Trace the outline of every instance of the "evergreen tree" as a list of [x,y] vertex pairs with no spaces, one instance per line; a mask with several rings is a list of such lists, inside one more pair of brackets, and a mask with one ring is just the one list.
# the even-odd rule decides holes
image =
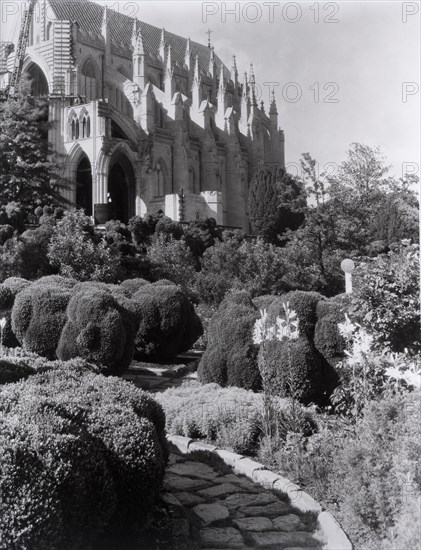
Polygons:
[[301,184],[283,169],[279,168],[272,169],[261,168],[254,176],[250,185],[248,200],[248,207],[251,223],[255,232],[267,242],[280,245],[282,241],[282,236],[287,229],[297,229],[304,219],[301,211],[303,199]]
[[61,204],[65,201],[59,192],[68,185],[61,174],[60,159],[58,155],[52,153],[48,144],[48,102],[44,99],[29,96],[28,87],[24,85],[19,95],[0,104],[0,205],[15,201],[32,210],[38,205],[53,204]]

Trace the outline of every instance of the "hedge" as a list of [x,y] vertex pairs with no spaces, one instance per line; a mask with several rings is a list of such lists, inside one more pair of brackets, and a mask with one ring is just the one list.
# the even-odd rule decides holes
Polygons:
[[131,363],[134,351],[134,338],[137,328],[137,321],[134,314],[122,305],[124,298],[117,300],[111,288],[104,284],[91,282],[78,284],[74,289],[68,305],[66,318],[57,347],[57,358],[67,360],[79,356],[92,363],[102,365],[111,371],[116,373],[124,371]]
[[0,472],[0,514],[2,518],[0,529],[0,545],[8,548],[81,550],[95,544],[103,549],[109,544],[113,547],[133,541],[149,520],[149,514],[161,488],[168,454],[165,435],[163,410],[149,395],[124,381],[71,368],[59,369],[32,376],[26,381],[3,386],[0,390],[0,460],[2,464]]
[[136,358],[143,359],[161,361],[171,360],[179,354],[189,350],[203,332],[202,325],[186,293],[178,286],[166,280],[151,284],[141,285],[131,298],[139,320],[139,327],[135,338]]
[[277,340],[268,341],[260,347],[259,356],[260,370],[265,373],[264,377],[268,386],[273,394],[283,397],[294,397],[304,404],[319,403],[323,400],[324,389],[321,357],[310,341],[301,336],[297,340],[289,341],[285,340],[281,342]]
[[317,304],[327,299],[317,292],[297,291],[291,291],[274,300],[268,308],[268,321],[273,322],[277,316],[284,318],[285,315],[283,306],[288,301],[290,310],[294,310],[297,314],[298,320],[298,326],[300,334],[312,341],[314,336],[315,326],[317,321],[316,310]]
[[208,332],[208,344],[200,362],[198,370],[198,379],[203,383],[209,383],[214,382],[222,386],[238,386],[246,389],[257,390],[261,387],[261,380],[257,363],[258,347],[251,341],[255,322],[259,317],[259,313],[252,302],[250,296],[247,292],[241,291],[232,294],[225,298],[210,322]]
[[343,357],[346,344],[344,338],[339,334],[338,323],[343,323],[345,320],[345,314],[344,307],[338,302],[330,300],[323,302],[319,302],[316,313],[318,318],[315,329],[314,342],[316,348],[330,364],[334,365]]
[[15,298],[18,292],[30,285],[29,281],[15,277],[7,278],[3,283],[0,284],[0,319],[4,318],[6,321],[3,331],[3,335],[2,344],[8,348],[14,348],[19,346],[19,342],[13,332],[11,322],[11,318],[12,310]]
[[33,352],[50,359],[56,358],[56,350],[66,319],[66,309],[70,299],[72,286],[74,282],[58,276],[49,276],[40,279],[19,293],[16,297],[12,311],[12,330],[24,349]]

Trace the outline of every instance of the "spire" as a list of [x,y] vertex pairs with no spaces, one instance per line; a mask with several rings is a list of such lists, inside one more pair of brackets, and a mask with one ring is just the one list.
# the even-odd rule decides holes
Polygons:
[[160,43],[159,50],[159,54],[163,63],[165,62],[165,51],[166,47],[165,34],[165,28],[162,28]]
[[251,102],[253,107],[257,107],[257,101],[255,91],[255,77],[254,72],[253,65],[251,62],[250,67],[250,76],[251,96]]
[[200,78],[199,67],[199,59],[198,55],[196,55],[195,60],[194,71],[193,78],[193,82],[199,83]]
[[275,90],[273,87],[272,92],[272,97],[269,114],[272,115],[278,115],[276,102],[275,95]]
[[191,66],[191,57],[192,53],[191,42],[190,38],[187,39],[186,47],[184,64],[186,65],[189,70],[190,70]]
[[248,93],[248,82],[247,73],[245,70],[243,80],[243,91],[242,96],[243,100],[247,98],[249,94]]
[[212,45],[211,49],[209,65],[209,72],[213,77],[215,73],[215,57],[214,48]]
[[134,21],[132,36],[132,40],[133,52],[140,55],[144,55],[144,51],[143,38],[141,30],[140,21],[136,19]]
[[104,35],[104,30],[108,27],[109,19],[108,14],[108,10],[107,6],[105,6],[103,15],[102,24],[102,31]]
[[108,10],[107,6],[105,6],[103,14],[101,29],[101,32],[104,39],[105,45],[105,63],[107,64],[111,63],[111,39],[110,34],[109,17]]
[[199,58],[196,54],[194,69],[192,85],[192,104],[193,108],[197,111],[199,110],[202,99],[201,85],[200,81],[199,62]]
[[168,53],[167,55],[166,66],[167,73],[171,78],[173,74],[172,59],[172,54],[171,45],[169,45],[168,48]]
[[236,85],[238,81],[238,72],[236,62],[236,57],[237,56],[233,55],[232,65],[231,72],[231,80],[233,81],[234,85]]
[[223,96],[224,97],[226,89],[226,87],[224,75],[224,67],[221,63],[220,72],[220,76],[218,90],[218,94]]

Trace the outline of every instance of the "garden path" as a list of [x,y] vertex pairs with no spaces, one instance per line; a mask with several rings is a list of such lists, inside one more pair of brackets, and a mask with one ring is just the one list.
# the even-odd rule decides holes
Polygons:
[[[268,490],[241,475],[235,474],[228,465],[213,467],[200,454],[184,455],[171,443],[171,452],[165,478],[162,499],[169,512],[170,550],[247,549],[301,550],[308,549],[319,550],[323,548],[323,543],[315,532],[317,524],[313,516],[294,510],[281,494]],[[188,353],[173,364],[167,365],[134,362],[123,377],[139,387],[150,392],[159,392],[181,384],[186,380],[197,378],[196,371],[200,356]]]
[[172,446],[169,463],[164,481],[164,490],[163,499],[169,508],[174,549],[194,550],[199,549],[276,549],[295,550],[308,549],[319,550],[323,548],[323,543],[315,532],[316,522],[312,514],[303,514],[295,510],[281,494],[262,488],[245,477],[233,473],[227,465],[224,470],[218,466],[212,467],[208,460],[201,460],[199,456],[181,454],[176,447]]

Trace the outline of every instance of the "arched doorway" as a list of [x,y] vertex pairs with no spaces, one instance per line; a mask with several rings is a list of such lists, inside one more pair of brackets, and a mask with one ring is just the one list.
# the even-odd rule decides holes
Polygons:
[[88,158],[85,155],[79,162],[76,173],[76,204],[77,208],[83,208],[86,214],[90,216],[92,215],[92,173],[91,164]]
[[44,73],[40,67],[36,63],[31,63],[24,72],[28,76],[30,83],[30,94],[35,97],[48,97],[49,93],[48,81]]
[[135,175],[132,164],[124,154],[119,153],[111,160],[108,181],[108,197],[110,209],[110,219],[114,219],[119,220],[126,224],[130,218],[135,215]]

